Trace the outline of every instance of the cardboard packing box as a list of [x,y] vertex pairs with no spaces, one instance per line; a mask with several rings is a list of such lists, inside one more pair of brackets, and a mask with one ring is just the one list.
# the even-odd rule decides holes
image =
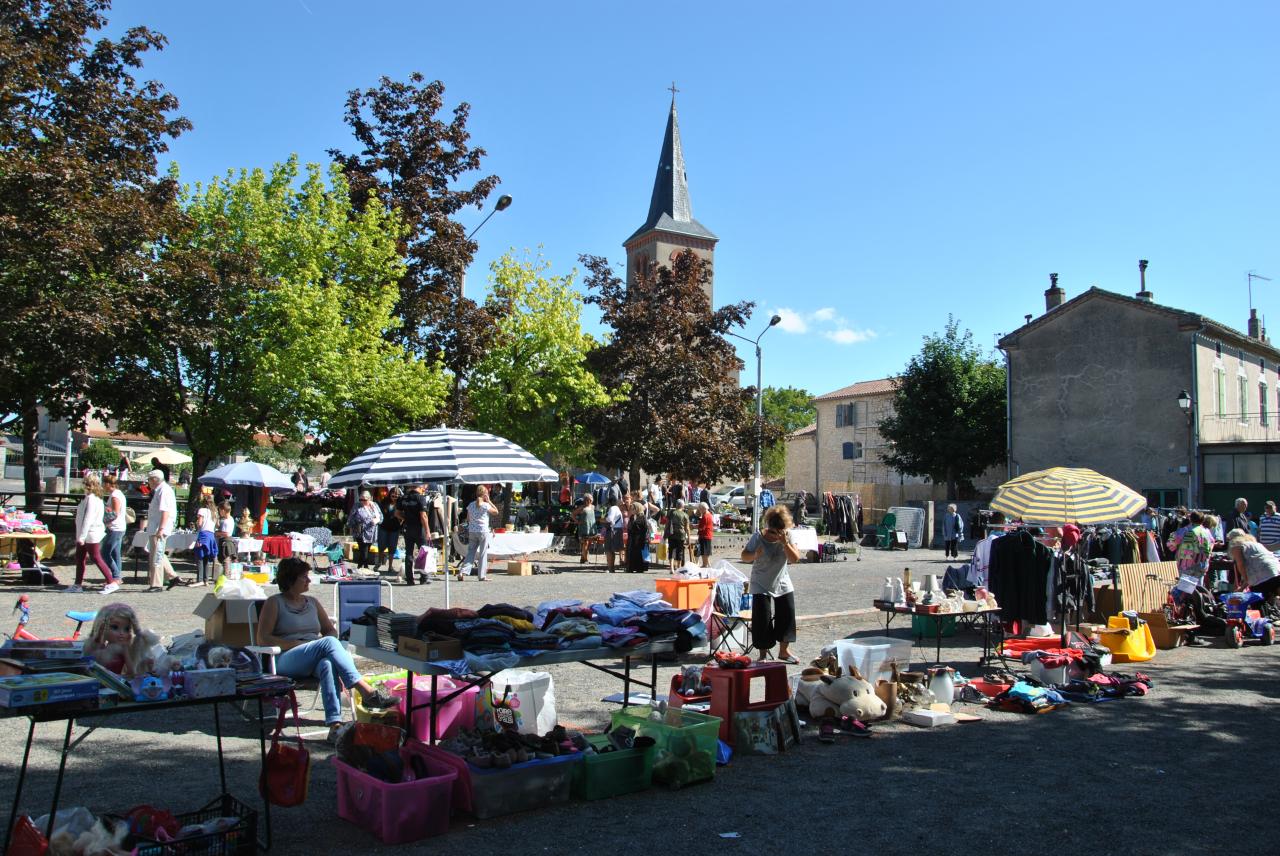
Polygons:
[[519,561],[507,561],[507,575],[527,576],[533,574],[532,563],[526,559]]
[[236,695],[236,673],[234,668],[217,668],[215,669],[191,670],[184,673],[185,691],[188,697],[194,699],[212,698]]
[[246,646],[252,644],[253,624],[257,622],[258,610],[265,599],[260,600],[240,599],[220,599],[211,593],[207,593],[193,610],[193,614],[205,620],[204,634],[207,641],[219,642],[233,646]]
[[460,659],[463,655],[463,649],[460,641],[451,637],[430,633],[426,639],[404,636],[399,637],[397,651],[400,655],[424,661],[434,661]]

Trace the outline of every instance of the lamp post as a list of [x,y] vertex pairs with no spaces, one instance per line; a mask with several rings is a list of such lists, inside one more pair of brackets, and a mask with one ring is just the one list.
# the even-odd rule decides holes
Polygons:
[[1193,507],[1194,463],[1193,437],[1192,432],[1194,415],[1193,406],[1194,402],[1189,393],[1183,388],[1177,398],[1178,407],[1182,410],[1186,418],[1187,428],[1187,450],[1188,460],[1187,473],[1188,485],[1186,503],[1188,507]]
[[778,315],[773,315],[764,330],[753,340],[740,335],[727,331],[729,335],[750,343],[754,346],[757,363],[757,406],[755,463],[752,499],[752,531],[759,531],[760,519],[759,495],[761,491],[762,465],[763,392],[762,383],[762,351],[759,343],[764,334],[783,319]]
[[[512,196],[505,194],[498,198],[492,211],[477,225],[473,228],[465,239],[469,241],[489,220],[493,215],[508,208],[513,201]],[[465,291],[466,271],[464,268],[462,275],[460,284],[459,297],[464,296]]]

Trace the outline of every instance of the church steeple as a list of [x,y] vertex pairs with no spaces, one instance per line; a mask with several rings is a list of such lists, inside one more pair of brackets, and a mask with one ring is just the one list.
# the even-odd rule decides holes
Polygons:
[[624,243],[628,258],[627,273],[629,283],[641,265],[654,263],[668,265],[675,254],[687,247],[709,261],[713,259],[717,236],[693,218],[675,100],[676,90],[673,83],[671,103],[658,165],[653,184],[648,215],[644,223]]

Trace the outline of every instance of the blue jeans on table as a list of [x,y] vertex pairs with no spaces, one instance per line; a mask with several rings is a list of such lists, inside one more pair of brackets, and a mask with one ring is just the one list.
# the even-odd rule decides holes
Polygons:
[[350,654],[337,638],[327,636],[300,645],[283,652],[276,659],[276,670],[278,674],[295,678],[316,677],[319,681],[319,689],[325,713],[326,725],[342,722],[341,697],[342,687],[351,688],[362,678]]
[[122,556],[121,549],[124,532],[108,529],[101,543],[101,552],[104,560],[111,571],[115,582],[120,582],[122,578]]

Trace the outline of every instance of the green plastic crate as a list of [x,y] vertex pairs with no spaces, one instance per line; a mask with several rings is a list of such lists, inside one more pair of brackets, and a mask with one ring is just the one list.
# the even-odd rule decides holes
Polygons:
[[941,636],[946,637],[951,637],[955,635],[956,617],[952,615],[930,615],[912,614],[912,631],[918,637],[926,639],[936,639],[938,635],[936,622],[941,622]]
[[622,727],[633,729],[637,736],[649,736],[655,741],[652,777],[653,782],[675,788],[714,777],[721,719],[682,708],[669,708],[660,720],[654,721],[649,718],[652,707],[627,707],[612,713],[610,730]]
[[[617,750],[600,754],[585,754],[581,764],[576,768],[572,794],[576,799],[597,800],[645,790],[651,786],[655,746],[642,749]],[[586,739],[590,744],[598,749],[611,745],[606,735],[588,735]]]

